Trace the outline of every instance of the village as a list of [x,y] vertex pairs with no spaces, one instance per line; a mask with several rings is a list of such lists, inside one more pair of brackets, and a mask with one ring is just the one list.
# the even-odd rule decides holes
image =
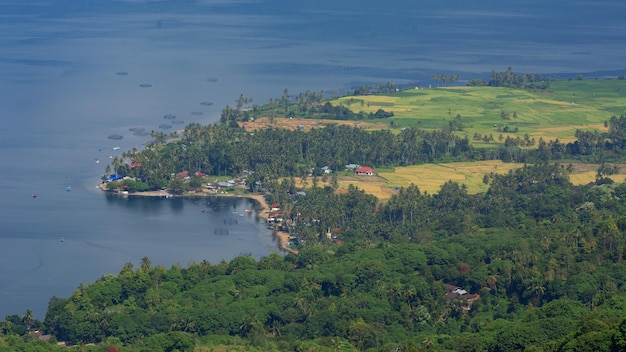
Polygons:
[[[107,175],[97,187],[108,194],[123,197],[156,197],[166,199],[176,197],[196,197],[223,196],[246,197],[256,200],[259,204],[260,210],[257,215],[265,219],[268,226],[279,239],[281,249],[294,254],[300,253],[297,249],[302,245],[304,240],[300,234],[292,233],[291,228],[295,226],[295,221],[289,222],[285,221],[287,218],[281,209],[280,205],[276,203],[269,205],[262,194],[248,192],[248,177],[255,172],[245,169],[240,177],[231,179],[209,181],[210,176],[200,171],[191,174],[187,169],[171,176],[187,185],[183,192],[174,192],[166,188],[158,190],[136,190],[133,186],[138,180],[129,176],[123,176],[118,173]],[[375,176],[376,172],[372,167],[355,164],[347,164],[345,168],[345,173],[361,176]],[[340,244],[344,243],[340,237],[340,228],[329,228],[325,235],[328,240]],[[320,168],[323,174],[330,174],[334,171],[327,166]],[[140,168],[142,163],[128,163],[128,169]],[[295,196],[306,196],[306,189],[299,189]],[[193,187],[192,180],[202,180],[199,187]],[[314,170],[310,168],[308,177],[313,175]],[[262,189],[260,181],[255,181],[261,190]],[[293,218],[297,219],[299,214]]]

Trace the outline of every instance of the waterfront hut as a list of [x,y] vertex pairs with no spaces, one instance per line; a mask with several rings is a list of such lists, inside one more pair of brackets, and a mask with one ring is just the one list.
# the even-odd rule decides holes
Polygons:
[[109,182],[118,180],[124,178],[119,174],[111,174],[110,176],[109,174],[108,180]]

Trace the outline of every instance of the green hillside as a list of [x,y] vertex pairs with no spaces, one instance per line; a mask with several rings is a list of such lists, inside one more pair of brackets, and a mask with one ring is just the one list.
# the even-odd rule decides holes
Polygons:
[[626,81],[614,79],[555,81],[550,83],[550,89],[546,91],[531,91],[520,89],[493,87],[442,87],[419,89],[409,89],[388,95],[348,96],[333,100],[332,104],[343,104],[355,112],[374,112],[379,109],[393,112],[395,116],[388,120],[395,123],[399,129],[405,127],[417,127],[427,129],[441,129],[460,115],[464,133],[471,137],[476,133],[483,135],[514,135],[498,131],[498,127],[518,128],[517,136],[527,134],[537,139],[552,140],[558,138],[562,141],[572,141],[576,129],[604,129],[604,123],[609,117],[626,113]]
[[[137,269],[129,262],[116,274],[109,274],[88,285],[80,285],[69,298],[52,297],[44,322],[34,320],[31,313],[7,316],[0,326],[0,351],[50,351],[62,349],[53,342],[64,341],[83,351],[459,351],[538,351],[553,352],[626,350],[626,183],[619,183],[620,165],[626,158],[626,114],[621,80],[576,81],[552,82],[551,91],[534,92],[492,87],[406,90],[393,95],[344,97],[334,102],[376,111],[374,121],[395,122],[393,130],[334,124],[301,129],[264,128],[253,131],[238,126],[239,110],[222,124],[202,126],[193,123],[167,144],[162,133],[144,149],[111,160],[117,172],[175,194],[194,193],[207,179],[200,176],[187,180],[175,177],[180,171],[201,172],[217,177],[242,177],[248,181],[238,196],[263,195],[268,204],[278,203],[282,216],[267,224],[289,238],[289,246],[300,254],[271,254],[258,260],[242,255],[229,262],[204,262],[168,268],[153,264],[145,256]],[[547,142],[521,146],[513,143],[465,138],[458,134],[484,134],[503,123],[534,137],[572,138],[568,143]],[[380,176],[345,171],[348,162],[377,166]],[[356,179],[387,194],[383,201],[364,187],[342,183]],[[374,116],[367,114],[351,115],[326,103],[326,114],[341,113],[343,117]],[[573,180],[576,168],[585,168],[586,180]],[[585,127],[592,130],[574,135],[571,131]],[[39,339],[50,333],[52,344]],[[128,163],[139,163],[143,166],[128,168]],[[335,170],[327,175],[322,166]]]

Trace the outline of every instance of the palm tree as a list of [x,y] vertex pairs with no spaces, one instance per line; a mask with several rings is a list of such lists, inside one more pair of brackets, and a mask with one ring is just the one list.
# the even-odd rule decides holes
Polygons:
[[120,269],[119,275],[122,276],[129,276],[133,274],[133,264],[129,262],[127,264],[126,262],[121,270]]
[[141,260],[140,267],[142,271],[147,271],[151,269],[151,263],[150,259],[146,256],[144,256]]
[[426,337],[422,342],[422,344],[423,348],[427,350],[433,347],[434,346],[434,342],[431,337]]
[[88,309],[85,316],[88,321],[92,322],[96,322],[101,320],[101,317],[100,313],[93,308],[89,308],[91,309]]
[[494,289],[495,292],[497,292],[497,284],[498,280],[496,275],[489,275],[486,282],[489,287],[493,289]]
[[112,159],[112,163],[114,172],[117,176],[118,173],[118,170],[120,167],[122,163],[122,160],[116,156]]
[[0,331],[5,335],[10,333],[12,328],[12,322],[9,320],[5,318],[6,319],[1,322],[0,323]]
[[545,288],[539,281],[535,281],[527,288],[525,292],[527,296],[531,297],[532,302],[535,306],[539,305],[541,298],[545,293]]
[[23,323],[25,324],[28,330],[30,330],[31,327],[34,320],[34,318],[32,310],[29,309],[28,308],[22,318]]
[[412,308],[411,303],[415,298],[417,294],[415,290],[416,289],[410,288],[412,287],[408,287],[404,290],[403,295],[408,305],[409,311],[412,311]]
[[104,334],[105,332],[105,335],[109,327],[109,324],[106,317],[104,317],[100,323],[100,327]]
[[280,99],[280,103],[284,105],[284,109],[285,117],[287,117],[289,109],[290,99],[288,89],[285,88],[282,96]]

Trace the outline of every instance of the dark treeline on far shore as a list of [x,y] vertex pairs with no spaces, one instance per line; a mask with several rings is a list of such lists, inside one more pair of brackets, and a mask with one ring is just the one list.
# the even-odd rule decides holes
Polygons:
[[545,90],[550,87],[549,83],[550,79],[541,75],[532,73],[518,74],[514,73],[510,66],[505,72],[498,72],[492,69],[490,76],[490,80],[487,82],[481,79],[473,79],[468,81],[468,86],[484,86],[486,85],[494,87],[498,87],[517,88],[535,90]]
[[[259,117],[266,116],[272,119],[279,117],[286,117],[290,118],[297,117],[313,119],[350,120],[382,119],[394,116],[393,112],[387,112],[380,108],[375,112],[366,113],[362,111],[357,113],[353,112],[350,108],[342,105],[333,105],[329,102],[323,102],[324,92],[319,93],[308,91],[298,94],[292,100],[287,89],[285,89],[281,98],[277,99],[270,99],[269,103],[263,106],[255,105],[250,108],[243,107],[253,101],[242,94],[237,101],[235,107],[226,106],[222,111],[220,119],[220,123],[226,123],[233,127],[237,127],[239,122],[247,122]],[[371,87],[366,85],[362,85],[354,90],[354,95],[386,94],[396,91],[393,82],[389,82],[388,85]]]

